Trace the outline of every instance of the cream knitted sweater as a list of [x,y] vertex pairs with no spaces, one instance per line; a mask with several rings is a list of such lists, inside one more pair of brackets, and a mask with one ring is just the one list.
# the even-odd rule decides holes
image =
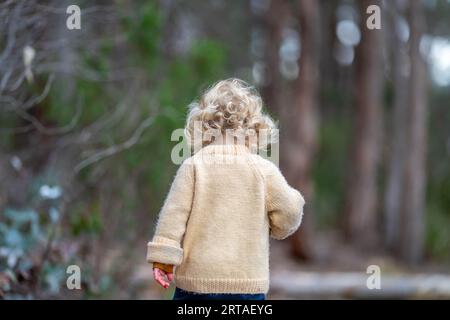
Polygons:
[[187,160],[180,166],[160,214],[154,237],[148,244],[147,261],[151,263],[156,262],[176,265],[175,280],[177,287],[188,291],[202,293],[266,293],[269,288],[269,235],[276,239],[283,239],[292,234],[300,225],[303,212],[304,199],[298,191],[290,187],[279,170],[274,164],[251,152],[244,145],[209,145]]

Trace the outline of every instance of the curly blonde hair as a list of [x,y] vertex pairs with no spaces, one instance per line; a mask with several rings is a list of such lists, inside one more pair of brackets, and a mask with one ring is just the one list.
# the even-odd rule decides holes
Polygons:
[[190,104],[185,129],[185,135],[189,144],[197,150],[215,141],[219,135],[222,137],[230,133],[235,137],[244,138],[247,146],[260,149],[266,149],[271,143],[275,142],[276,137],[276,125],[269,115],[263,113],[263,105],[261,97],[256,89],[240,79],[232,78],[217,82],[204,93],[199,100]]

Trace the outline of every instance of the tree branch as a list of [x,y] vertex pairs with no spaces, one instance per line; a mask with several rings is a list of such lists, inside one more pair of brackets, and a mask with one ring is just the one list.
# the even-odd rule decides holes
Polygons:
[[124,142],[120,144],[111,146],[106,149],[97,152],[91,156],[84,160],[79,163],[74,169],[74,173],[78,173],[83,169],[88,166],[94,163],[113,155],[130,148],[138,142],[143,133],[149,126],[153,124],[154,117],[149,117],[143,121],[130,138]]

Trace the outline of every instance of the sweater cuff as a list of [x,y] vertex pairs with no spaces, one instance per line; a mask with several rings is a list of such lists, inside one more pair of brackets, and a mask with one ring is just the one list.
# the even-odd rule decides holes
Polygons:
[[[183,249],[172,244],[164,243],[155,238],[154,241],[148,243],[147,248],[147,257],[146,259],[148,263],[158,262],[163,264],[174,265],[176,266],[181,264],[183,257]],[[171,240],[167,239],[167,243]]]

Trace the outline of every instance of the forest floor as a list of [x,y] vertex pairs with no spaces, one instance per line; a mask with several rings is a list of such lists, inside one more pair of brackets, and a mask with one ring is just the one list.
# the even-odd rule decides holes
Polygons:
[[[326,299],[335,298],[339,299],[360,298],[399,298],[403,299],[426,298],[439,298],[450,299],[450,266],[428,262],[414,268],[405,266],[383,252],[355,250],[353,246],[346,244],[338,237],[329,234],[320,236],[316,241],[316,249],[317,255],[314,261],[306,263],[292,258],[287,241],[271,241],[271,288],[268,295],[268,299],[308,299],[313,298]],[[164,290],[153,281],[151,268],[148,264],[144,263],[135,268],[136,272],[132,277],[132,283],[138,285],[139,289],[136,293],[138,299],[170,299],[174,289],[172,285],[169,290]],[[380,267],[381,289],[368,290],[366,283],[371,274],[366,273],[370,265]]]

